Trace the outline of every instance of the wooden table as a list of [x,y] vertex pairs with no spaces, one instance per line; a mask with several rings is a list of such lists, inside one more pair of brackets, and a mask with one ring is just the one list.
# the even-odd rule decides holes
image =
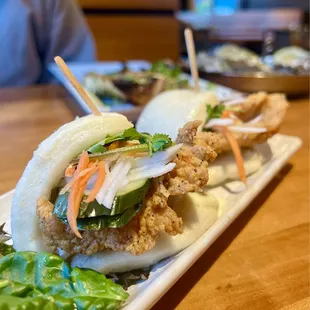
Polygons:
[[[303,146],[266,188],[247,209],[154,307],[153,310],[166,309],[255,309],[259,310],[274,309],[310,309],[308,266],[309,268],[309,215],[308,211],[309,195],[309,102],[306,98],[293,101],[281,132],[301,137],[304,142]],[[39,143],[61,125],[73,119],[74,115],[67,106],[72,101],[62,88],[54,86],[0,91],[0,172],[0,193],[4,193],[14,187],[33,151]]]

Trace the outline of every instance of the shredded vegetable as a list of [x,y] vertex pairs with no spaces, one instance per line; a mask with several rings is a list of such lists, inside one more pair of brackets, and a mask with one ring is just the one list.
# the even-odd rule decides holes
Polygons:
[[79,162],[76,170],[73,176],[73,180],[71,189],[68,200],[68,204],[67,217],[69,225],[74,233],[81,239],[81,235],[78,230],[76,221],[79,209],[79,205],[78,207],[76,203],[76,198],[78,194],[79,189],[79,185],[76,181],[78,180],[80,172],[87,168],[89,161],[88,155],[86,151],[83,151],[83,152],[79,160]]
[[[131,160],[126,159],[122,159],[120,158],[115,164],[112,169],[111,172],[107,173],[105,180],[102,185],[97,195],[96,196],[96,200],[97,200],[99,204],[103,204],[106,208],[110,208],[112,205],[113,199],[107,201],[105,197],[107,196],[108,192],[109,192],[116,187],[120,188],[124,183],[124,180],[131,166],[130,161]],[[111,189],[109,188],[114,187]]]
[[150,178],[154,178],[165,174],[173,170],[176,164],[174,163],[170,163],[166,165],[161,165],[157,164],[150,166],[146,166],[138,168],[131,170],[129,174],[128,175],[128,181],[131,182],[137,181],[143,179]]
[[224,127],[220,129],[223,133],[227,139],[231,146],[233,153],[235,157],[240,179],[245,185],[246,183],[246,175],[244,166],[244,162],[242,156],[240,148],[237,141],[232,133],[225,127]]
[[262,114],[261,114],[257,116],[253,119],[246,123],[249,124],[253,124],[257,123],[261,121],[263,117]]
[[232,116],[234,114],[232,112],[228,110],[224,110],[221,116],[221,118],[228,118]]
[[117,173],[113,174],[113,179],[105,194],[103,198],[102,203],[106,208],[111,209],[116,194],[118,190],[122,187],[126,186],[128,183],[128,181],[126,177],[131,167],[131,163],[129,159],[125,159],[120,161],[120,168]]
[[65,177],[72,177],[75,170],[75,167],[74,166],[70,164],[66,169],[65,172]]
[[215,126],[226,126],[234,124],[234,121],[232,119],[226,118],[217,118],[209,120],[207,124],[206,123],[205,128],[211,128]]
[[178,151],[182,146],[182,144],[177,144],[175,145],[170,147],[163,151],[155,153],[152,157],[147,157],[139,158],[134,160],[132,165],[132,169],[141,167],[146,166],[152,165],[157,163],[166,164],[172,160]]
[[228,129],[233,132],[251,133],[262,133],[267,132],[267,129],[263,127],[259,127],[245,126],[228,126]]
[[[110,157],[114,155],[121,154],[129,154],[139,152],[146,152],[150,149],[149,148],[147,144],[141,144],[139,145],[129,146],[123,147],[116,149],[110,150],[103,153],[101,153],[89,154],[89,160],[92,161],[97,160],[101,160]],[[79,162],[79,158],[72,160],[71,163],[75,163]]]
[[95,198],[99,191],[105,179],[106,174],[105,165],[103,161],[100,161],[98,165],[98,175],[95,184],[93,188],[90,192],[85,202],[88,203],[92,202]]
[[61,195],[65,194],[73,185],[76,181],[84,175],[90,170],[91,170],[94,163],[91,163],[89,167],[85,169],[84,168],[81,172],[74,174],[73,178],[64,186],[60,192]]

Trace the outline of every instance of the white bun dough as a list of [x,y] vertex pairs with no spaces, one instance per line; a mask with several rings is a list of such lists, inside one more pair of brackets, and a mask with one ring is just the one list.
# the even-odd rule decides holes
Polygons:
[[106,274],[113,272],[122,272],[150,266],[167,257],[174,255],[190,245],[200,237],[217,219],[219,210],[219,200],[210,195],[195,193],[191,193],[186,195],[174,197],[169,203],[183,220],[183,226],[184,230],[183,234],[172,236],[162,233],[159,237],[154,248],[147,252],[139,256],[135,256],[127,252],[102,251],[91,256],[81,255],[77,255],[72,259],[72,267],[90,268]]
[[137,122],[136,127],[139,132],[147,132],[151,134],[160,133],[168,134],[174,141],[178,134],[178,129],[180,128],[189,121],[200,120],[204,122],[207,116],[206,109],[206,104],[217,105],[218,101],[215,94],[210,92],[196,92],[192,90],[181,89],[179,90],[173,90],[162,92],[148,103],[142,112]]
[[[157,133],[167,133],[174,141],[178,133],[178,129],[182,127],[187,122],[195,120],[201,120],[204,122],[207,116],[206,111],[206,104],[216,105],[219,103],[214,93],[206,92],[196,92],[192,90],[174,90],[163,92],[149,102],[143,111],[136,125],[137,129],[142,132],[148,132],[152,134]],[[226,181],[239,179],[239,175],[233,154],[230,152],[219,155],[209,166],[209,179],[208,186],[214,186],[225,182]],[[246,175],[251,175],[259,169],[264,161],[264,156],[259,152],[253,150],[244,150],[243,153]]]
[[12,236],[14,248],[18,251],[50,251],[44,243],[42,234],[39,227],[36,212],[36,204],[38,199],[43,196],[49,198],[52,190],[58,183],[70,161],[83,151],[88,149],[92,145],[105,138],[108,133],[112,135],[120,133],[124,130],[133,126],[124,116],[114,113],[103,113],[102,116],[97,116],[91,115],[77,119],[61,127],[54,133],[41,143],[28,164],[22,176],[17,185],[12,204],[11,215]]
[[[207,186],[215,186],[230,180],[239,180],[239,175],[238,170],[235,159],[232,152],[220,154],[215,161],[211,162],[208,169],[209,175],[209,180]],[[247,149],[241,152],[243,158],[245,171],[247,176],[252,174],[259,170],[265,160],[264,156],[259,152],[253,149]]]

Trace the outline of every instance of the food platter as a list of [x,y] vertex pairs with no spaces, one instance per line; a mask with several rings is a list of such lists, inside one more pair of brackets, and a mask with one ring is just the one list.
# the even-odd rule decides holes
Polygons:
[[[142,282],[129,288],[130,297],[123,308],[127,310],[134,309],[148,309],[158,301],[167,291],[190,267],[208,248],[238,216],[249,204],[255,197],[269,182],[285,164],[288,159],[298,150],[302,143],[298,137],[294,137],[277,134],[268,140],[272,155],[265,163],[260,170],[248,178],[248,185],[246,189],[240,181],[229,182],[222,186],[212,188],[209,192],[219,198],[220,198],[222,207],[219,212],[217,221],[197,240],[189,247],[180,253],[174,256],[164,260],[154,266],[151,272],[149,279]],[[7,222],[6,230],[10,232],[10,209],[12,198],[14,191],[11,191],[0,197],[0,207],[2,212],[0,214],[0,222]],[[265,144],[260,146],[260,148],[267,149]]]
[[265,91],[269,93],[279,92],[284,93],[291,96],[302,95],[309,93],[309,75],[292,75],[278,74],[256,73],[245,73],[241,74],[227,73],[209,73],[204,71],[200,71],[200,76],[208,80],[242,92],[248,92],[248,93],[261,91]]

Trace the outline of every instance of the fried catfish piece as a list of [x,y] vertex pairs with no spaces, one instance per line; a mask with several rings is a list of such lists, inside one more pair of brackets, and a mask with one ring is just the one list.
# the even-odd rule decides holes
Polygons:
[[[259,93],[248,96],[248,97],[244,104],[240,105],[243,111],[234,114],[243,121],[248,121],[261,114],[261,120],[256,123],[249,125],[253,127],[261,127],[266,128],[267,131],[262,133],[234,133],[234,135],[237,140],[240,147],[251,147],[257,144],[263,143],[278,131],[283,121],[289,105],[284,95],[282,94],[275,94],[267,95],[264,93]],[[213,145],[216,152],[219,153],[231,150],[230,144],[224,135],[219,132],[214,133],[208,132],[199,132],[194,139],[194,144],[198,145],[202,145],[214,139],[219,143]]]
[[182,233],[182,220],[168,204],[168,198],[172,195],[179,195],[195,191],[201,191],[208,181],[208,161],[212,160],[216,157],[216,153],[212,147],[217,144],[215,137],[208,145],[208,141],[204,141],[204,145],[195,145],[195,136],[200,122],[196,121],[187,124],[180,131],[177,142],[183,144],[174,161],[177,164],[173,171],[164,176],[153,179],[152,186],[145,199],[143,208],[138,215],[133,218],[127,225],[121,228],[109,228],[97,231],[81,231],[82,239],[76,237],[69,227],[60,221],[53,213],[54,205],[44,198],[39,199],[37,205],[37,214],[39,219],[40,227],[43,233],[46,245],[50,247],[55,253],[58,247],[70,254],[83,253],[81,254],[91,255],[99,251],[106,249],[117,251],[127,251],[135,255],[139,255],[149,250],[154,247],[160,232],[164,232],[172,236]]

